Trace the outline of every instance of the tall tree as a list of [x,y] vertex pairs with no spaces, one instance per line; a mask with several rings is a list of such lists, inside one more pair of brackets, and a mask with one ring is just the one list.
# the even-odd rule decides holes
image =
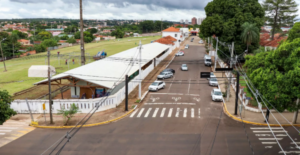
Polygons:
[[11,110],[10,105],[13,100],[12,96],[9,95],[8,91],[4,90],[0,90],[0,125],[1,125],[12,116],[16,115],[16,113],[12,108]]
[[244,43],[246,43],[247,47],[247,52],[248,50],[249,45],[251,45],[251,43],[256,42],[259,40],[259,29],[255,24],[247,22],[242,25],[243,32],[242,30],[241,38]]
[[[216,35],[220,41],[228,43],[234,42],[234,46],[236,54],[241,54],[246,48],[246,44],[242,43],[241,36],[243,30],[241,25],[247,22],[255,24],[260,29],[264,22],[263,20],[264,16],[264,11],[260,3],[256,0],[214,0],[209,2],[205,8],[206,15],[207,17],[203,21],[200,27],[200,32],[204,35],[200,35],[206,38],[211,36]],[[259,47],[259,42],[257,41],[248,46],[250,52]],[[218,48],[228,55],[230,54],[228,47],[222,46]]]
[[266,20],[272,28],[272,34],[271,39],[273,40],[274,39],[275,31],[276,29],[280,29],[282,26],[293,25],[294,22],[296,17],[297,17],[297,10],[298,12],[297,6],[298,6],[295,0],[265,0],[262,6],[265,10],[265,16]]
[[18,42],[19,37],[16,33],[12,33],[11,36],[11,40],[13,47],[12,45],[13,49],[13,56],[14,58],[14,53],[15,49],[14,51],[15,44]]

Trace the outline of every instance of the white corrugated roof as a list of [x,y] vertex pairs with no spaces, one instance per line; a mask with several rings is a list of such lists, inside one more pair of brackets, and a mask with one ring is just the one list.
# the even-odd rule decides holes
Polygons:
[[[121,52],[111,56],[104,59],[99,60],[71,70],[65,72],[57,75],[50,79],[59,79],[68,76],[70,76],[87,81],[94,84],[110,88],[114,85],[115,81],[122,76],[123,80],[125,76],[124,71],[131,67],[127,67],[129,63],[128,61],[118,60],[120,58],[129,59],[134,57],[138,59],[138,48],[137,47]],[[150,61],[142,61],[142,66],[149,62],[162,52],[168,49],[169,46],[155,42],[156,43],[150,43],[142,46],[142,60],[148,60]],[[128,73],[128,75],[131,75],[139,69],[138,63],[134,63],[136,64],[132,67]],[[39,84],[43,82],[48,81],[47,79],[43,80],[34,84]]]

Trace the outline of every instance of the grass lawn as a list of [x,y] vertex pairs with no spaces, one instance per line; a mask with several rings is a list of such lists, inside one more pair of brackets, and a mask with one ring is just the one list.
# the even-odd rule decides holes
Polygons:
[[[251,92],[248,88],[248,87],[243,77],[240,77],[240,84],[241,86],[245,86],[246,88],[244,90],[245,93],[246,91],[247,95],[245,96],[253,98],[253,100],[250,100],[250,104],[253,106],[258,106],[258,104],[255,98],[255,96],[254,98]],[[263,105],[262,107],[264,108],[266,106]]]
[[[28,78],[28,69],[33,65],[45,65],[47,52],[43,52],[38,54],[29,56],[22,58],[5,61],[6,66],[8,71],[3,73],[4,67],[3,62],[0,62],[0,90],[6,90],[12,95],[17,92],[32,87],[34,83],[38,82],[45,78]],[[108,56],[115,54],[134,47],[137,47],[140,40],[142,41],[142,44],[147,44],[154,40],[160,38],[161,36],[152,36],[148,37],[130,38],[125,38],[119,41],[109,40],[111,41],[102,41],[98,43],[91,43],[85,44],[86,53],[90,54],[86,56],[93,56],[104,49]],[[68,65],[65,65],[65,61],[68,57],[67,56],[60,59],[60,65],[57,57],[52,56],[50,61],[50,65],[56,68],[56,72],[60,73],[80,66],[80,63],[76,57],[74,66],[71,61],[68,69]],[[51,51],[51,55],[56,55],[59,50],[61,55],[68,54],[73,52],[77,52],[76,56],[80,54],[80,45],[69,47]],[[87,63],[94,61],[91,57],[90,61],[86,58]],[[17,82],[11,82],[13,81],[19,81]],[[40,55],[41,57],[36,58]]]

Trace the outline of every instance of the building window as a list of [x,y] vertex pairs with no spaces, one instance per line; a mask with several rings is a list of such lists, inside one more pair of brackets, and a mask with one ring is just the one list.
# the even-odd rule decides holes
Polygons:
[[175,34],[175,37],[177,37],[177,34]]

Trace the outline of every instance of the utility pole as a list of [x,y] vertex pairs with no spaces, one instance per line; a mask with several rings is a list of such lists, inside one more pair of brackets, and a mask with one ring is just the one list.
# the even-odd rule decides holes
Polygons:
[[217,39],[216,47],[215,56],[214,71],[216,71],[217,60],[218,54],[217,56],[218,46],[218,41],[219,43],[218,37],[216,37]]
[[297,109],[294,113],[293,124],[296,124],[298,115],[298,110],[299,98],[298,98],[296,102]]
[[139,81],[140,79],[139,86],[139,99],[141,99],[141,86],[142,78],[141,73],[142,75],[141,64],[141,55],[142,45],[140,40],[139,47]]
[[128,111],[128,75],[125,75],[125,111]]
[[240,77],[239,72],[237,72],[237,78],[236,83],[237,81],[236,88],[236,95],[235,108],[235,113],[233,114],[237,115],[238,99],[239,89],[239,75]]
[[49,93],[49,106],[50,120],[50,124],[53,124],[52,111],[52,107],[51,92],[51,82],[50,67],[50,50],[48,50],[48,56],[47,54],[48,58],[48,79]]
[[2,57],[3,62],[4,66],[4,72],[8,71],[6,69],[5,60],[2,48],[2,42],[7,39],[5,38],[0,41],[0,46]]
[[82,0],[80,0],[80,30],[81,42],[80,40],[81,46],[81,64],[82,66],[85,65],[85,58],[84,43],[83,28],[83,24],[82,9]]
[[[230,76],[228,81],[227,94],[227,101],[229,101],[230,93],[230,89],[232,77],[232,72],[230,72]],[[230,66],[231,69],[232,67],[233,54],[234,48],[234,42],[232,42],[231,51]]]

